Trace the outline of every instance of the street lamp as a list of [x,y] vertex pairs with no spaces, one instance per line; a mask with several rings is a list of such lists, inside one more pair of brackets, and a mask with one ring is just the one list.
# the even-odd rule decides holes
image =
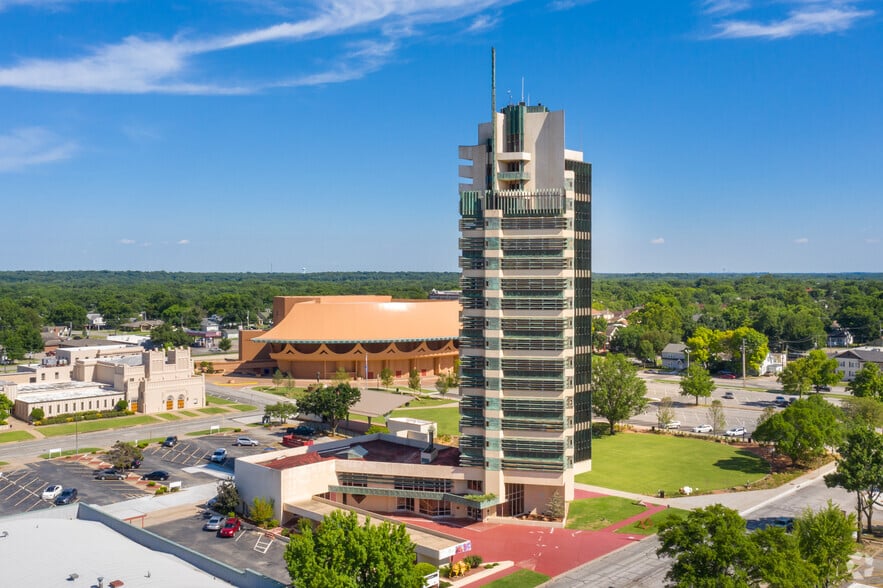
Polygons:
[[690,355],[691,351],[688,347],[685,351],[687,362],[687,370],[689,370],[690,364]]

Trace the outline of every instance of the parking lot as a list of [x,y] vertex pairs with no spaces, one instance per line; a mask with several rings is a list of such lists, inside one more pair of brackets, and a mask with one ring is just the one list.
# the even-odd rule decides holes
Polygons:
[[[246,524],[235,538],[220,538],[215,531],[205,531],[201,529],[207,518],[201,512],[194,515],[148,527],[150,531],[239,569],[249,568],[287,584],[290,580],[283,556],[287,543],[282,540],[275,540],[270,543],[264,532]],[[266,545],[266,552],[262,551]],[[257,546],[260,539],[261,545]]]
[[[131,470],[126,480],[94,480],[94,474],[100,463],[100,455],[86,456],[86,461],[59,458],[34,462],[17,469],[3,472],[0,478],[0,516],[54,507],[51,501],[45,501],[40,498],[42,491],[51,484],[59,484],[67,488],[77,488],[79,501],[100,506],[143,496],[156,490],[140,480],[141,476],[155,470],[166,470],[170,475],[168,482],[180,481],[185,486],[205,483],[211,479],[232,476],[235,458],[262,452],[267,449],[266,444],[255,447],[234,447],[235,436],[215,435],[192,439],[186,438],[170,449],[154,444],[143,450],[144,459],[140,469]],[[228,457],[222,464],[210,463],[209,458],[214,450],[222,447],[228,450]],[[275,439],[268,436],[262,443],[273,443]]]

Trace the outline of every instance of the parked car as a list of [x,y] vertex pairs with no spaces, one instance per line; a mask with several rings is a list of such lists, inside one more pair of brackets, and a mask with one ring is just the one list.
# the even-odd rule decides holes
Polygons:
[[220,515],[212,515],[207,522],[203,525],[203,530],[210,531],[219,531],[223,526],[225,521],[225,517]]
[[59,506],[73,503],[77,501],[78,492],[76,488],[65,488],[55,499],[54,504]]
[[178,439],[177,436],[169,436],[163,441],[162,446],[165,447],[173,447],[178,443]]
[[224,526],[218,531],[218,536],[223,537],[234,537],[236,533],[240,531],[241,527],[241,521],[235,517],[231,517],[226,519]]
[[729,391],[723,394],[723,398],[726,399],[735,399],[735,396],[733,392]]
[[127,473],[116,469],[109,469],[97,470],[94,475],[95,479],[100,480],[123,480],[127,477]]
[[285,430],[287,435],[296,435],[306,437],[313,437],[316,433],[316,429],[308,425],[302,424],[296,427],[289,427]]
[[776,396],[774,402],[777,405],[781,407],[787,406],[789,404],[787,399],[783,396]]
[[831,390],[830,386],[826,385],[818,385],[820,386],[815,386],[815,391],[820,393],[821,392],[830,392]]
[[703,424],[692,427],[691,432],[698,433],[710,433],[714,431],[713,427],[709,424]]
[[255,446],[259,445],[259,441],[255,439],[245,436],[240,436],[235,441],[234,445],[239,446]]
[[718,372],[717,377],[724,379],[736,379],[737,377],[736,375],[731,372]]
[[672,421],[665,423],[663,426],[664,429],[679,429],[681,425],[682,424],[678,421]]
[[778,527],[783,529],[787,532],[792,532],[794,528],[794,517],[775,517],[769,522],[768,526],[774,527]]
[[134,458],[136,459],[133,459],[129,467],[131,469],[139,469],[143,462],[143,460],[139,458]]
[[42,492],[41,497],[44,500],[54,500],[63,492],[63,486],[55,484],[49,486]]
[[747,432],[744,427],[736,427],[727,429],[724,435],[733,437],[740,436],[744,436]]
[[227,458],[227,450],[224,448],[217,448],[213,453],[210,458],[211,462],[219,463],[223,463]]
[[141,476],[141,480],[158,481],[164,481],[168,480],[170,476],[169,472],[162,470],[157,470]]

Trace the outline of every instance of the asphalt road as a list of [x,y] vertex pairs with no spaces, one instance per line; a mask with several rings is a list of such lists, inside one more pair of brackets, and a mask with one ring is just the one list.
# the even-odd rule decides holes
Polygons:
[[[657,588],[665,586],[665,575],[672,564],[670,559],[657,557],[656,550],[660,544],[655,536],[632,544],[618,551],[584,565],[543,584],[543,588],[560,588],[581,587],[604,588]],[[797,517],[807,506],[815,510],[826,505],[828,498],[848,512],[854,512],[854,499],[840,488],[830,489],[825,486],[823,480],[819,479],[812,482],[804,484],[794,492],[780,497],[774,501],[753,510],[749,509],[743,515],[750,523],[762,518],[784,516]]]

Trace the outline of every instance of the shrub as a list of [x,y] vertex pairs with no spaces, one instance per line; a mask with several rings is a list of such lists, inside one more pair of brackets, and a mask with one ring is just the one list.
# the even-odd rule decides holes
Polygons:
[[149,481],[147,485],[149,487],[154,487],[156,486],[156,482],[154,481]]
[[472,555],[465,557],[463,561],[470,567],[468,568],[474,568],[479,566],[483,562],[483,558],[478,555]]
[[422,577],[433,573],[437,571],[437,568],[433,565],[429,563],[425,562],[421,562],[416,564],[414,568],[416,573]]
[[267,524],[270,529],[279,527],[279,521],[276,519],[271,519]]
[[148,447],[149,443],[148,441],[140,441],[137,446],[142,449]]
[[174,486],[176,487],[172,487],[169,491],[173,493],[176,492],[180,491],[180,486]]
[[388,427],[380,425],[371,425],[365,434],[384,433],[389,433]]
[[242,429],[238,427],[233,429],[233,432],[238,433],[242,431]]
[[167,492],[167,488],[166,487],[161,485],[156,488],[155,495],[161,495],[166,493]]
[[29,416],[32,421],[41,421],[45,417],[45,413],[42,408],[36,407],[31,412]]

